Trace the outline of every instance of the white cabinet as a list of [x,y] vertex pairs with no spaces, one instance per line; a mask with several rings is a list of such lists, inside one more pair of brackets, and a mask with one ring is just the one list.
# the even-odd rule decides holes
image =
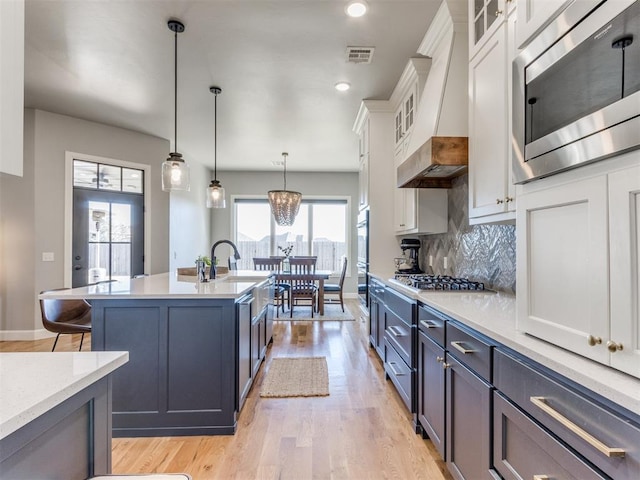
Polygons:
[[[609,220],[611,321],[609,341],[616,343],[608,346],[613,349],[611,356],[611,366],[640,378],[640,228],[640,166],[609,174]],[[617,350],[621,344],[622,350]]]
[[[418,93],[418,85],[419,81],[417,73],[411,81],[408,90],[405,94],[396,110],[394,118],[394,135],[396,152],[396,156],[400,156],[404,157],[407,152],[410,140],[411,134],[417,111]],[[422,84],[425,82],[419,82]]]
[[363,209],[369,206],[369,151],[370,147],[369,142],[369,120],[367,119],[364,123],[359,138],[359,209]]
[[507,18],[506,22],[497,21],[499,26],[472,58],[469,67],[469,90],[470,94],[469,113],[469,220],[471,224],[511,221],[515,218],[515,188],[511,179],[511,168],[512,150],[510,144],[512,82],[511,77],[511,61],[515,55],[514,41],[516,17],[513,11]]
[[473,57],[484,44],[501,26],[508,14],[515,10],[515,0],[469,0],[469,9],[468,13],[469,25],[469,57]]
[[635,376],[640,376],[640,227],[640,161],[637,152],[628,156],[637,166],[532,191],[519,197],[517,222],[517,323],[518,329],[574,352]]
[[518,0],[517,16],[518,20],[517,43],[518,48],[522,48],[552,20],[570,4],[576,0]]

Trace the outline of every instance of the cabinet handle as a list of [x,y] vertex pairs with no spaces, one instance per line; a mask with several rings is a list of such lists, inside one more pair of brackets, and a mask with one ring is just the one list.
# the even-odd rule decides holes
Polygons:
[[602,343],[602,341],[601,337],[594,336],[590,335],[588,335],[587,340],[589,345],[592,346],[598,345]]
[[389,326],[387,328],[394,337],[400,337],[407,336],[407,333],[405,332],[400,328],[396,326]]
[[504,200],[502,199],[498,199],[500,198],[496,199],[496,204],[500,204],[504,203]]
[[556,420],[562,425],[571,431],[593,447],[608,457],[625,457],[625,450],[620,448],[612,448],[607,446],[577,425],[559,413],[546,403],[546,397],[539,397],[533,396],[529,399],[534,405]]
[[617,343],[613,341],[609,340],[606,345],[608,350],[612,353],[623,350],[623,346],[621,343]]
[[395,376],[404,376],[407,374],[397,370],[395,367],[396,363],[394,362],[389,362],[388,364],[390,369]]
[[477,351],[472,349],[468,349],[463,346],[461,341],[451,341],[450,344],[457,350],[464,354],[469,354],[474,353]]
[[505,196],[505,203],[509,203],[514,201],[514,198],[512,197],[507,196],[506,198]]
[[420,323],[422,325],[428,329],[437,328],[438,326],[438,325],[431,321],[429,321],[421,320]]
[[440,363],[444,362],[445,358],[444,360],[444,357],[437,356],[436,359],[437,362]]
[[398,226],[403,227],[405,226],[405,224],[401,224]]
[[446,363],[443,359],[442,365],[443,369],[447,369],[451,367],[453,365]]
[[495,17],[498,17],[503,14],[503,11],[501,10],[496,10],[495,13]]

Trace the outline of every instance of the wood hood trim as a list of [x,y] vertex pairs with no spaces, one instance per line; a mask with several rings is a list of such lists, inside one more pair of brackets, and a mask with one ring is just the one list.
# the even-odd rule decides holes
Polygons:
[[468,160],[468,137],[433,136],[401,164],[397,167],[397,187],[402,188],[451,188],[452,179],[467,172]]

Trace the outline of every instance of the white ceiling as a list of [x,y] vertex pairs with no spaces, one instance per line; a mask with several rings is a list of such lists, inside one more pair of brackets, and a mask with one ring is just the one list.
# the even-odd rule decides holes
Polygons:
[[[289,152],[287,168],[296,171],[357,171],[358,143],[352,127],[362,99],[388,99],[409,58],[417,55],[416,51],[441,0],[368,0],[369,14],[355,19],[344,15],[345,0],[26,0],[25,107],[36,108],[130,129],[169,139],[174,150],[173,68],[175,35],[166,26],[170,18],[180,19],[187,29],[178,36],[178,149],[186,160],[213,166],[214,95],[208,91],[213,84],[223,88],[218,98],[218,170],[265,170],[282,169],[271,162],[282,160],[281,151]],[[357,65],[346,63],[346,46],[375,46],[373,63]],[[348,92],[336,92],[334,83],[345,80],[353,86]]]

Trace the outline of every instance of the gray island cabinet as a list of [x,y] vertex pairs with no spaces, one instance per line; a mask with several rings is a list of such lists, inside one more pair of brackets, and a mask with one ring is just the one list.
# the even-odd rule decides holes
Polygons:
[[[235,434],[236,419],[266,351],[267,316],[272,283],[270,278],[260,272],[238,271],[229,276],[206,283],[196,283],[194,278],[165,274],[66,291],[88,298],[92,305],[92,351],[129,351],[129,362],[113,374],[113,437],[121,437]],[[258,329],[252,325],[262,326],[262,332]]]

